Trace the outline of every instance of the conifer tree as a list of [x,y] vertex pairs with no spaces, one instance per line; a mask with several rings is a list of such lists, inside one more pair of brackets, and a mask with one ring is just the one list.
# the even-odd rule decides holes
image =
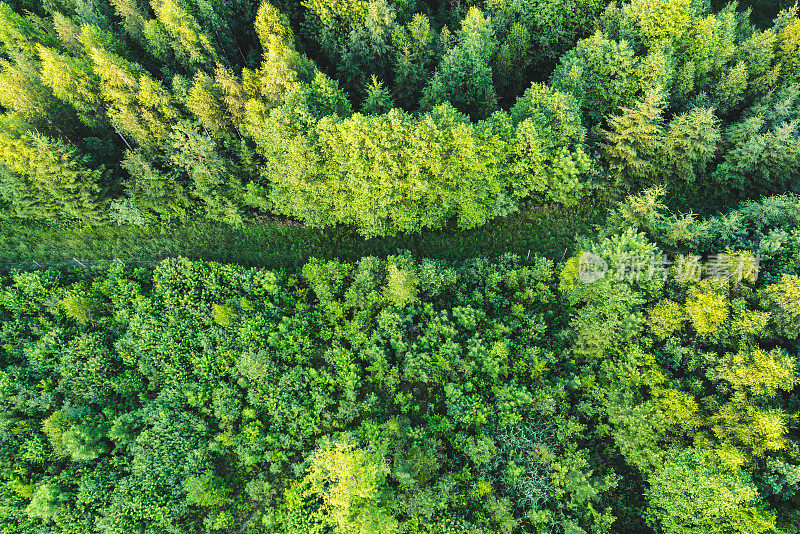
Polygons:
[[[100,94],[107,104],[108,115],[112,125],[128,145],[132,140],[145,148],[155,148],[161,142],[169,137],[172,123],[180,118],[180,113],[174,104],[173,97],[163,84],[149,75],[142,67],[127,61],[101,48],[94,47],[90,54],[94,70],[100,80]],[[128,135],[133,139],[127,140]]]
[[661,170],[658,165],[659,155],[663,147],[662,111],[664,103],[662,94],[658,91],[652,91],[643,99],[638,101],[633,108],[621,108],[621,114],[608,117],[608,128],[605,132],[605,140],[601,146],[610,169],[621,179],[634,186],[653,182],[660,174]]
[[178,168],[182,169],[189,177],[193,186],[192,193],[205,203],[208,218],[231,224],[241,224],[242,218],[238,205],[242,192],[242,184],[237,172],[233,169],[219,152],[213,139],[201,133],[195,125],[184,121],[173,127],[171,153],[171,162]]
[[381,80],[380,82],[374,74],[367,88],[367,95],[362,108],[362,112],[366,114],[380,114],[385,113],[394,108],[394,103],[390,93]]
[[195,76],[186,98],[186,106],[200,120],[207,131],[217,138],[229,137],[233,135],[235,128],[227,111],[223,99],[223,93],[212,77],[202,72],[198,72]]
[[429,18],[423,14],[415,14],[412,20],[404,26],[397,26],[392,36],[392,44],[395,64],[394,85],[398,103],[406,110],[416,109],[419,105],[422,89],[427,83],[432,74],[435,56],[436,33],[432,30]]
[[105,113],[103,103],[99,95],[99,79],[95,74],[90,63],[84,59],[71,57],[60,54],[52,49],[40,45],[39,54],[41,61],[41,77],[44,84],[51,88],[55,96],[71,104],[76,110],[81,121],[89,127],[96,127],[104,123]]
[[446,101],[451,103],[456,109],[475,119],[484,119],[497,109],[497,96],[492,80],[491,62],[496,50],[497,45],[490,21],[484,17],[481,11],[473,6],[463,20],[458,43],[443,59],[430,83],[425,89],[424,100],[425,107],[430,108]]
[[122,25],[126,32],[137,42],[144,42],[144,27],[146,19],[145,11],[137,0],[109,0],[118,16],[122,19]]
[[99,169],[91,169],[86,165],[85,158],[77,154],[75,150],[60,141],[49,139],[37,133],[21,132],[17,136],[12,135],[4,121],[5,128],[0,128],[0,161],[9,169],[23,178],[12,189],[5,183],[3,194],[18,216],[54,220],[73,220],[88,224],[95,224],[101,221],[103,200],[99,197],[104,171]]
[[187,5],[181,0],[153,0],[152,5],[158,21],[168,37],[168,41],[174,52],[175,56],[179,63],[185,67],[212,67],[217,61],[218,57],[209,37],[203,30],[196,18],[189,10]]

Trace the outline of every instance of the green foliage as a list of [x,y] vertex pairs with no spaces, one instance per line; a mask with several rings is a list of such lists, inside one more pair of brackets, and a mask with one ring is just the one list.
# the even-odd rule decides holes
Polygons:
[[660,338],[666,338],[678,331],[686,321],[686,313],[678,303],[667,299],[658,302],[652,309],[648,310],[648,324],[653,334]]
[[415,14],[412,20],[404,26],[397,25],[392,35],[392,45],[394,50],[395,76],[395,90],[397,94],[397,101],[404,109],[409,110],[418,106],[421,96],[421,92],[430,77],[434,60],[436,35],[427,16],[423,14]]
[[770,305],[770,310],[772,318],[782,335],[790,339],[796,339],[800,333],[800,277],[791,275],[784,275],[779,283],[768,286],[765,290],[766,296]]
[[479,9],[472,7],[462,22],[457,43],[444,57],[426,89],[423,99],[423,107],[431,108],[448,101],[459,111],[468,115],[474,119],[484,119],[497,109],[497,96],[492,81],[490,62],[495,53],[497,45],[489,20],[485,18]]
[[311,459],[308,473],[305,480],[310,486],[310,492],[321,495],[326,513],[325,522],[334,526],[336,531],[342,533],[364,534],[371,532],[384,534],[398,531],[397,521],[381,509],[379,493],[389,471],[388,467],[378,455],[357,448],[351,443],[339,441],[316,451]]
[[173,51],[178,62],[187,66],[192,65],[209,66],[217,60],[216,53],[211,44],[209,37],[205,34],[196,18],[187,10],[187,6],[179,0],[157,0],[151,3],[160,27]]
[[496,66],[495,77],[499,93],[508,92],[510,96],[516,96],[529,79],[542,79],[538,72],[547,72],[562,54],[568,51],[578,38],[584,37],[591,32],[597,18],[607,2],[594,0],[553,1],[549,0],[516,0],[508,2],[491,2],[486,4],[497,28],[500,44],[495,61]]
[[779,53],[783,61],[783,70],[787,76],[794,80],[800,79],[800,63],[797,58],[800,50],[800,19],[795,18],[792,22],[781,31],[778,36],[778,45]]
[[103,121],[104,110],[102,102],[99,96],[99,79],[94,73],[89,62],[82,58],[74,58],[60,54],[54,50],[40,45],[38,50],[41,61],[41,75],[43,83],[51,88],[55,96],[70,103],[76,110],[81,121],[91,127],[99,126]]
[[618,42],[610,40],[599,33],[580,41],[574,49],[568,52],[562,57],[551,78],[551,85],[558,90],[573,95],[587,120],[596,123],[605,115],[619,107],[630,105],[640,86],[636,76],[636,61],[633,50],[626,41]]
[[644,100],[637,102],[635,109],[622,108],[622,115],[609,117],[609,130],[605,132],[606,141],[602,146],[611,170],[621,176],[629,176],[631,180],[646,184],[653,181],[659,172],[657,154],[661,147],[661,129],[663,98],[656,90],[648,94]]
[[[483,224],[491,215],[495,197],[506,183],[492,159],[503,157],[500,141],[487,126],[473,126],[451,107],[444,105],[417,120],[396,110],[385,115],[366,117],[359,115],[343,120],[324,119],[314,125],[314,136],[292,137],[289,128],[294,125],[269,124],[269,137],[261,141],[267,160],[265,175],[273,184],[271,197],[278,211],[301,219],[313,226],[324,226],[339,221],[355,223],[361,232],[369,236],[411,232],[428,227],[440,227],[455,215],[461,228],[469,228]],[[374,136],[380,143],[363,144],[364,136]],[[340,191],[335,197],[328,194],[331,189]]]
[[53,220],[71,220],[90,224],[99,222],[102,202],[98,195],[104,172],[100,169],[92,169],[87,164],[87,158],[65,143],[57,140],[50,139],[34,132],[20,132],[15,135],[3,130],[0,134],[0,160],[13,174],[4,175],[0,192],[17,216]]
[[29,505],[25,508],[25,512],[29,517],[41,519],[44,523],[50,523],[55,519],[58,513],[58,503],[59,491],[51,485],[43,484],[37,488],[32,497]]
[[[0,522],[9,534],[51,533],[374,532],[795,532],[798,516],[797,290],[800,267],[798,8],[754,11],[694,0],[495,0],[479,3],[377,0],[251,1],[22,0],[0,5],[0,250],[8,274],[0,278]],[[240,265],[173,258],[178,253]],[[75,269],[44,270],[62,259]],[[592,277],[586,262],[609,267]]]
[[242,218],[237,205],[242,186],[235,170],[230,167],[227,160],[220,155],[216,142],[207,135],[202,134],[195,125],[183,122],[173,127],[171,163],[188,174],[193,186],[192,193],[204,202],[208,218],[232,224],[241,224]]
[[712,284],[704,282],[699,285],[693,286],[689,289],[689,294],[686,305],[686,312],[694,329],[702,336],[706,336],[715,333],[729,315],[727,298],[719,289]]
[[[9,111],[0,128],[9,152],[25,152],[11,140],[38,135],[74,150],[73,160],[96,172],[90,192],[58,193],[57,198],[82,198],[59,210],[46,193],[29,183],[30,170],[52,155],[34,153],[26,164],[6,164],[0,184],[2,216],[73,220],[95,225],[129,221],[138,224],[184,221],[191,216],[236,225],[287,214],[314,226],[352,225],[368,236],[444,228],[452,221],[465,230],[520,211],[531,203],[553,202],[572,207],[594,192],[612,197],[656,184],[670,184],[674,202],[686,211],[693,198],[730,203],[741,197],[791,190],[797,186],[795,76],[791,74],[797,11],[784,10],[771,27],[759,30],[731,7],[713,14],[704,3],[636,0],[618,5],[599,0],[510,0],[473,5],[375,1],[267,2],[159,0],[148,6],[125,0],[102,6],[93,0],[77,4],[58,2],[27,14],[4,4],[0,36],[0,105]],[[454,176],[487,175],[470,186],[435,169],[419,169],[416,163],[430,157],[434,166],[454,167],[456,158],[467,162]],[[448,105],[470,118],[472,131],[456,134],[440,123]],[[385,147],[404,136],[414,138],[402,157]],[[396,106],[417,114],[384,123]],[[352,116],[354,107],[367,116],[384,116],[382,125]],[[342,140],[328,151],[330,129]],[[430,118],[436,123],[433,133],[418,127]],[[353,157],[327,165],[340,151]],[[384,160],[364,152],[389,152]],[[312,183],[326,195],[307,193]],[[431,171],[443,175],[432,187]],[[353,190],[371,199],[354,198]]]
[[100,48],[91,48],[90,55],[94,69],[100,80],[100,94],[109,107],[107,112],[112,124],[123,135],[129,135],[145,149],[154,149],[156,145],[169,137],[170,123],[179,119],[181,115],[174,105],[174,99],[162,83],[152,77],[139,66],[126,61],[118,56]]
[[202,507],[217,507],[227,502],[229,490],[209,472],[202,475],[189,477],[184,484],[184,488],[187,494],[187,501],[192,504]]
[[93,301],[88,297],[82,297],[74,295],[69,295],[62,300],[62,305],[67,316],[81,324],[88,324],[93,319]]
[[236,316],[235,311],[229,307],[220,305],[216,303],[212,305],[212,310],[215,322],[222,326],[230,326],[233,322]]
[[[612,267],[606,279],[585,284],[566,268],[563,298],[555,293],[552,262],[537,258],[472,259],[459,265],[414,258],[407,254],[345,262],[312,260],[298,272],[276,272],[177,259],[164,261],[155,270],[97,269],[63,276],[19,275],[5,283],[0,312],[30,330],[6,329],[1,333],[5,357],[17,362],[0,375],[16,433],[0,433],[0,440],[19,440],[19,446],[5,447],[1,460],[25,469],[0,473],[6,486],[31,499],[4,502],[3,513],[18,513],[33,525],[68,531],[65,526],[101,516],[104,531],[125,532],[137,525],[183,532],[242,527],[249,519],[281,532],[328,528],[336,532],[392,532],[449,523],[492,532],[551,528],[607,532],[649,521],[655,528],[766,531],[779,523],[793,496],[792,438],[788,431],[792,405],[784,399],[796,388],[795,359],[782,347],[758,346],[765,339],[784,344],[769,328],[756,291],[723,280],[689,286],[629,277],[618,261],[657,252],[643,235],[628,231],[590,247]],[[63,321],[59,299],[86,294],[95,298],[90,323]],[[46,393],[42,410],[25,408],[15,391],[29,384]],[[747,477],[769,481],[776,497],[770,511]],[[104,489],[81,509],[71,505],[88,483]],[[685,457],[671,450],[691,444],[697,449]],[[35,320],[58,326],[38,330]],[[649,482],[649,489],[634,482],[640,476]],[[722,320],[712,311],[723,305]],[[27,468],[45,464],[47,472]]]
[[394,103],[388,89],[384,86],[383,82],[379,81],[374,75],[367,89],[367,95],[362,108],[363,113],[369,115],[383,114],[394,108]]
[[747,476],[741,473],[727,473],[721,470],[715,462],[693,449],[672,452],[664,466],[650,479],[650,492],[651,506],[648,512],[653,524],[667,533],[702,532],[706,533],[723,532],[760,533],[769,531],[774,528],[774,516],[760,508],[757,503],[758,492]]

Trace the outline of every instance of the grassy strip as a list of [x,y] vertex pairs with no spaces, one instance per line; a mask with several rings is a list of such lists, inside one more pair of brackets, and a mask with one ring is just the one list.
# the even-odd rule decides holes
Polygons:
[[279,222],[261,222],[238,227],[206,223],[167,227],[106,226],[93,228],[45,225],[9,220],[0,223],[0,266],[5,269],[35,266],[35,261],[44,266],[60,264],[77,259],[85,263],[118,258],[126,262],[149,264],[171,256],[175,256],[274,268],[300,266],[312,257],[350,261],[369,255],[382,257],[406,249],[416,256],[457,260],[478,256],[496,256],[508,252],[527,256],[528,251],[559,260],[572,251],[576,236],[589,235],[601,216],[601,210],[594,204],[588,203],[569,209],[556,206],[535,207],[508,217],[494,220],[483,227],[465,231],[454,228],[365,240],[350,227],[311,229]]

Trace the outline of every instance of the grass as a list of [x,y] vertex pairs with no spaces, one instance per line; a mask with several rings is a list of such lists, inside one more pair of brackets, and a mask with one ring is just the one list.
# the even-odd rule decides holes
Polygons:
[[76,264],[73,259],[86,263],[119,259],[127,264],[153,264],[166,257],[175,256],[272,268],[297,267],[312,257],[350,261],[369,255],[384,257],[400,250],[409,250],[414,256],[456,260],[477,256],[496,256],[509,252],[521,255],[538,254],[558,261],[572,252],[577,237],[590,235],[603,212],[595,203],[585,203],[575,207],[545,206],[534,207],[508,217],[494,220],[482,227],[466,231],[454,228],[366,240],[349,227],[312,229],[276,221],[266,221],[237,227],[208,223],[198,223],[167,227],[108,226],[85,228],[63,225],[58,226],[11,220],[0,223],[0,268],[7,269]]

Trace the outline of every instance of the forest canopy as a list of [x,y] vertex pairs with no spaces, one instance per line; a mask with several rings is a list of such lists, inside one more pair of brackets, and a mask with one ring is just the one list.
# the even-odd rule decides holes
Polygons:
[[[755,271],[737,277],[703,274],[699,279],[607,277],[593,283],[579,283],[569,260],[560,272],[549,259],[509,256],[452,263],[401,256],[366,257],[355,263],[312,260],[295,273],[171,259],[152,269],[101,268],[20,272],[2,279],[2,419],[0,473],[4,480],[0,514],[8,532],[162,532],[564,532],[796,532],[800,482],[796,430],[798,409],[797,319],[800,269],[766,257],[758,285]],[[662,252],[643,230],[632,226],[591,245],[591,251],[611,264],[625,254]],[[747,236],[749,225],[778,229],[767,205],[751,205],[740,215],[742,226],[730,243]],[[792,220],[792,256],[800,250],[800,200],[779,198]],[[728,256],[726,262],[754,256],[745,248]],[[764,248],[767,237],[746,244]]]
[[653,186],[666,186],[675,204],[705,211],[765,195],[798,190],[798,95],[800,24],[795,6],[785,6],[770,23],[753,24],[750,11],[731,4],[717,9],[702,1],[634,0],[620,3],[597,0],[528,0],[444,3],[321,0],[277,3],[111,0],[0,3],[0,165],[0,215],[56,223],[162,225],[203,219],[238,226],[269,216],[288,217],[315,228],[349,224],[366,237],[414,233],[422,229],[474,228],[532,205],[548,203],[570,206],[597,196],[615,198]]
[[[556,534],[800,534],[800,7],[784,0],[732,3],[704,0],[273,0],[10,0],[0,3],[0,261],[0,314],[0,526],[3,534],[505,533]],[[109,236],[107,248],[50,268],[42,256],[57,233],[65,246],[88,235]],[[118,236],[168,251],[137,262],[120,260]],[[267,250],[253,261],[206,261],[211,257],[236,258],[242,241],[269,233]],[[219,233],[218,250],[178,254],[197,228]]]

